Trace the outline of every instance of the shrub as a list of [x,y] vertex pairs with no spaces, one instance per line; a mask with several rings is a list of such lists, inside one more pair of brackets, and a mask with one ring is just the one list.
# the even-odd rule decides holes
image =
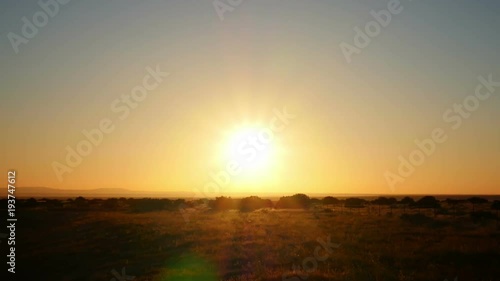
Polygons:
[[362,208],[365,206],[366,200],[358,198],[347,198],[345,201],[345,207],[350,208]]
[[273,205],[270,199],[265,200],[255,196],[250,196],[252,197],[247,197],[242,199],[240,202],[239,207],[240,211],[247,212],[252,211],[263,208],[269,208],[273,206]]
[[328,196],[322,199],[322,203],[325,205],[334,205],[339,203],[339,200],[338,199],[331,196]]
[[303,194],[296,194],[292,196],[285,196],[280,198],[276,205],[276,208],[289,209],[307,209],[309,208],[311,204],[311,200],[307,195]]

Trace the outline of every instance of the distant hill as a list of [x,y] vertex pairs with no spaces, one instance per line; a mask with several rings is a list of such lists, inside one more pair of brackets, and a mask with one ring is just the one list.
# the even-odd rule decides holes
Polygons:
[[31,197],[39,198],[44,197],[54,198],[55,197],[76,197],[81,196],[90,198],[125,197],[176,197],[174,198],[192,196],[192,194],[187,192],[163,192],[141,191],[137,191],[120,188],[102,188],[83,190],[60,189],[45,187],[17,187],[15,195],[22,198]]
[[[108,198],[113,197],[117,198],[121,197],[130,198],[144,198],[148,197],[155,198],[184,198],[188,199],[195,198],[199,198],[200,193],[188,192],[172,191],[165,192],[157,191],[132,190],[121,188],[102,188],[81,190],[61,189],[46,187],[17,187],[15,195],[20,198],[28,198],[32,197],[37,198],[74,198],[80,196],[88,198]],[[305,193],[312,198],[323,198],[327,196],[331,196],[339,198],[356,197],[371,200],[375,199],[381,196],[390,197],[394,197],[399,200],[407,196],[417,199],[427,195],[435,196],[437,199],[442,200],[449,198],[458,199],[465,199],[474,196],[485,198],[489,200],[500,200],[500,195],[462,195],[416,194],[410,194],[406,195],[396,194],[331,194],[309,193]],[[282,196],[290,196],[295,193],[286,194],[272,193],[253,193],[243,192],[239,193],[238,192],[223,194],[206,194],[211,198],[222,196],[229,196],[235,198],[241,198],[253,195],[268,199],[278,199]],[[5,198],[7,194],[0,196],[0,198]]]

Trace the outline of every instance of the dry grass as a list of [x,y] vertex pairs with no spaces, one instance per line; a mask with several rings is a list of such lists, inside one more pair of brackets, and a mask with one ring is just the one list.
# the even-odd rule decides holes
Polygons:
[[[18,247],[18,269],[21,273],[47,280],[112,280],[112,268],[119,272],[125,266],[127,275],[134,275],[136,280],[235,280],[405,280],[453,280],[456,275],[459,280],[500,280],[500,230],[494,220],[474,222],[468,216],[456,217],[439,215],[435,218],[431,216],[425,221],[404,220],[400,218],[402,210],[396,210],[393,215],[362,212],[327,211],[316,209],[304,211],[266,209],[247,213],[237,211],[209,212],[202,210],[191,210],[189,223],[185,222],[181,213],[167,211],[137,214],[125,212],[84,211],[80,212],[62,212],[33,209],[24,211],[19,220],[17,233]],[[329,235],[332,242],[341,244],[326,261],[318,262],[317,269],[311,272],[293,271],[292,266],[299,266],[308,257],[314,256],[318,238],[326,239]]]

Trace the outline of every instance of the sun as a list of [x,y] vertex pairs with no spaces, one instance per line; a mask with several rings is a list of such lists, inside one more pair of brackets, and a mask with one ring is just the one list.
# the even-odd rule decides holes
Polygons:
[[227,141],[224,146],[224,155],[226,160],[237,164],[241,170],[241,174],[243,175],[254,177],[265,174],[271,169],[274,159],[275,145],[270,137],[266,133],[265,129],[257,127],[241,127],[229,134]]

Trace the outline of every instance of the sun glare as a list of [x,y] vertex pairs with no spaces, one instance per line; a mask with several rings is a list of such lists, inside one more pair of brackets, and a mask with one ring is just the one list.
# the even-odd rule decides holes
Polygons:
[[263,129],[256,127],[244,127],[236,130],[231,134],[230,134],[227,142],[224,147],[226,160],[235,162],[241,169],[241,175],[256,176],[260,175],[265,172],[268,172],[272,165],[274,150],[272,139],[265,135]]

